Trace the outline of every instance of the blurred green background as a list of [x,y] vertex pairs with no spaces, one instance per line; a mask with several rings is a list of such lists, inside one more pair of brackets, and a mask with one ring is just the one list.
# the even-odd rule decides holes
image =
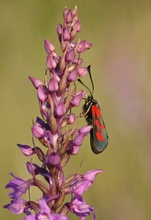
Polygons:
[[[93,48],[83,54],[84,66],[91,65],[92,69],[93,78],[95,85],[95,98],[101,103],[103,116],[109,135],[109,146],[101,155],[94,155],[90,148],[89,137],[87,137],[81,150],[78,156],[72,157],[70,162],[65,169],[66,176],[76,172],[83,158],[81,173],[91,169],[102,168],[105,172],[97,176],[96,180],[89,190],[85,194],[85,198],[88,203],[94,206],[99,220],[151,220],[151,147],[150,142],[151,134],[150,130],[151,118],[151,84],[151,1],[145,0],[89,0],[85,1],[75,0],[69,1],[61,0],[34,0],[30,1],[10,0],[1,0],[0,5],[0,67],[1,71],[0,76],[1,111],[0,166],[1,179],[0,184],[0,217],[2,220],[11,219],[13,220],[22,219],[22,215],[17,216],[2,208],[1,206],[10,202],[8,195],[9,191],[3,189],[10,179],[9,172],[11,171],[16,175],[25,179],[29,178],[25,164],[30,159],[24,157],[16,145],[16,143],[27,144],[31,145],[31,121],[39,115],[38,104],[35,91],[28,79],[28,75],[39,78],[43,80],[45,69],[46,56],[43,45],[43,40],[48,39],[54,44],[58,53],[60,52],[56,31],[56,27],[58,23],[62,22],[62,13],[65,5],[72,9],[75,5],[78,5],[79,17],[82,22],[82,29],[78,36],[82,39],[86,39],[94,44]],[[91,89],[89,77],[87,75],[84,81]],[[70,219],[79,219],[74,216],[70,215]],[[79,89],[83,89],[80,84]]]

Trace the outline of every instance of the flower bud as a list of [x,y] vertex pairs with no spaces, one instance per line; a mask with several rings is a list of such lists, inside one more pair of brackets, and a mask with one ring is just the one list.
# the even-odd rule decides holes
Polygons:
[[72,100],[71,105],[74,106],[79,106],[81,101],[84,96],[84,91],[80,91],[82,92],[78,92]]
[[36,89],[41,85],[43,85],[43,84],[39,79],[35,78],[29,76],[29,78],[33,85]]
[[61,43],[61,39],[62,29],[62,25],[60,24],[58,24],[57,28],[57,32],[60,43]]
[[29,147],[31,146],[25,145],[17,144],[20,149],[25,156],[30,156],[34,154],[33,148]]
[[47,58],[46,65],[48,69],[52,70],[55,69],[57,65],[55,61],[52,57],[52,55],[51,57],[48,53]]
[[11,204],[5,205],[4,208],[8,208],[10,212],[12,212],[14,214],[19,214],[23,213],[23,212],[26,207],[26,201],[20,198],[18,198],[16,199],[11,201]]
[[56,115],[61,116],[65,114],[66,113],[66,109],[64,103],[65,102],[62,102],[58,104],[55,110]]
[[79,130],[80,135],[81,134],[87,135],[90,131],[92,129],[92,125],[88,125],[83,127]]
[[71,72],[70,72],[68,77],[68,81],[72,82],[76,81],[77,77],[78,69],[76,68]]
[[68,28],[64,28],[63,33],[63,37],[64,41],[68,41],[70,39],[70,35],[69,30]]
[[67,117],[67,122],[68,124],[72,124],[75,120],[76,115],[73,113],[72,113],[68,116]]
[[73,17],[77,15],[77,13],[78,7],[76,5],[72,11],[71,10],[72,14]]
[[59,155],[56,153],[54,152],[50,154],[48,160],[48,161],[51,165],[55,166],[60,164],[61,159]]
[[78,76],[80,77],[84,77],[88,72],[88,71],[87,67],[82,67],[84,68],[79,68],[78,71]]
[[40,85],[38,88],[38,92],[37,93],[39,101],[44,102],[47,100],[48,94],[48,90],[44,85]]
[[76,155],[79,151],[81,146],[73,146],[72,148],[72,152],[69,154],[73,155]]
[[92,46],[93,45],[85,40],[84,40],[82,41],[78,44],[78,47],[77,52],[80,53],[84,52],[86,50],[91,48]]
[[51,44],[48,40],[44,40],[44,46],[47,53],[50,54],[54,52],[55,50],[55,46],[54,48],[53,44]]
[[72,22],[72,12],[70,10],[66,13],[65,18],[65,20],[67,24]]
[[80,20],[78,20],[74,23],[73,28],[74,29],[77,31],[75,32],[79,32],[81,29],[81,24]]
[[42,138],[43,136],[45,131],[44,130],[44,129],[35,125],[33,126],[32,127],[32,133],[35,138]]
[[91,181],[92,184],[95,179],[97,174],[101,172],[103,172],[103,170],[99,169],[94,169],[96,170],[91,170],[85,173],[83,176],[84,179]]
[[48,85],[48,87],[49,91],[53,92],[58,90],[58,82],[54,76],[52,74]]
[[68,53],[67,51],[66,58],[67,63],[68,62],[73,61],[73,60],[75,56],[74,49],[71,49]]
[[32,176],[33,172],[36,176],[37,174],[37,169],[40,167],[38,165],[33,163],[27,162],[26,165],[28,171]]
[[74,139],[73,141],[72,139],[72,144],[76,146],[81,146],[83,142],[83,140],[85,136],[84,134],[81,134],[77,135]]

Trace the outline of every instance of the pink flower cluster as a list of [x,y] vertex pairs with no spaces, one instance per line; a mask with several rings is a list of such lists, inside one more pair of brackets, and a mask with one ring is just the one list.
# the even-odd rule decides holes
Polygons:
[[[12,203],[3,206],[16,214],[25,213],[24,220],[50,219],[53,220],[65,220],[69,219],[67,215],[69,211],[78,216],[82,220],[83,220],[94,211],[93,207],[87,204],[83,198],[83,194],[92,184],[97,174],[103,171],[98,169],[89,171],[84,174],[75,173],[66,178],[63,169],[72,155],[74,155],[78,153],[85,137],[89,133],[92,128],[91,124],[78,129],[78,123],[76,120],[77,116],[72,111],[73,108],[79,106],[85,94],[85,91],[76,91],[76,84],[75,84],[77,77],[84,77],[88,71],[87,67],[81,67],[83,61],[81,57],[82,53],[92,47],[92,44],[85,40],[74,42],[74,40],[81,28],[81,23],[78,18],[77,7],[72,10],[64,9],[63,18],[64,16],[63,24],[59,24],[57,28],[57,33],[62,52],[61,57],[56,53],[54,45],[46,39],[44,42],[44,46],[47,54],[46,65],[47,69],[45,74],[44,83],[40,80],[36,78],[30,77],[29,78],[33,85],[37,90],[37,95],[39,103],[41,118],[38,116],[32,127],[33,142],[33,146],[22,144],[18,144],[18,146],[24,155],[28,157],[36,154],[41,164],[40,166],[32,162],[27,162],[26,165],[28,171],[31,177],[27,180],[17,177],[11,173],[13,179],[5,187],[13,191],[9,194]],[[37,187],[41,193],[38,203],[30,199],[26,201],[20,197],[32,188],[30,186]],[[69,202],[65,202],[65,196],[71,193],[71,199]],[[34,144],[36,138],[39,142],[38,146]],[[92,219],[96,219],[95,213]],[[37,177],[41,176],[43,181]]]

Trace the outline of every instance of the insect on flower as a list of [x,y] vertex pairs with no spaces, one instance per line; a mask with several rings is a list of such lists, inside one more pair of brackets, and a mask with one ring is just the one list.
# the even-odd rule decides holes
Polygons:
[[89,90],[90,94],[85,100],[85,104],[83,106],[83,111],[82,116],[84,116],[89,125],[92,125],[92,128],[90,132],[90,142],[92,151],[96,154],[98,154],[104,151],[108,144],[108,134],[102,117],[100,105],[99,105],[98,101],[93,98],[94,86],[90,69],[90,66],[88,66],[88,71],[92,86],[92,93],[90,90],[79,78],[78,81]]

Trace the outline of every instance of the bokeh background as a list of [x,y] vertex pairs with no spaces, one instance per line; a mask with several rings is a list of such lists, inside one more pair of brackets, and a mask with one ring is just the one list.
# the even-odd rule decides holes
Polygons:
[[[0,139],[0,172],[1,176],[0,187],[0,219],[4,220],[11,219],[13,220],[22,219],[22,215],[17,216],[2,208],[2,205],[9,203],[8,190],[3,189],[10,179],[9,172],[11,171],[16,175],[25,179],[29,178],[25,164],[30,159],[24,157],[16,145],[16,143],[27,144],[31,145],[31,121],[39,115],[38,104],[35,91],[28,79],[29,75],[43,80],[46,56],[43,45],[43,40],[48,39],[54,44],[58,53],[60,53],[59,45],[56,33],[56,27],[58,23],[62,22],[62,13],[65,5],[72,9],[77,4],[79,9],[79,17],[83,24],[82,29],[78,36],[82,39],[86,39],[94,44],[93,48],[83,54],[84,66],[91,65],[93,78],[95,85],[95,97],[101,104],[104,119],[109,135],[109,146],[101,155],[94,155],[90,148],[89,137],[87,137],[79,154],[71,159],[69,165],[65,167],[66,176],[77,171],[82,160],[81,174],[91,169],[102,168],[105,172],[97,176],[95,182],[85,194],[85,198],[89,204],[94,205],[99,220],[151,220],[151,146],[150,142],[151,134],[150,130],[151,120],[151,23],[151,1],[145,0],[89,0],[85,1],[75,0],[69,1],[61,0],[28,0],[24,1],[16,0],[0,0],[0,92],[1,96],[0,107],[1,116],[0,123],[1,138]],[[91,84],[88,75],[83,81],[91,88]],[[70,215],[70,219],[79,219],[74,216]],[[80,89],[83,89],[81,85],[78,85]]]

